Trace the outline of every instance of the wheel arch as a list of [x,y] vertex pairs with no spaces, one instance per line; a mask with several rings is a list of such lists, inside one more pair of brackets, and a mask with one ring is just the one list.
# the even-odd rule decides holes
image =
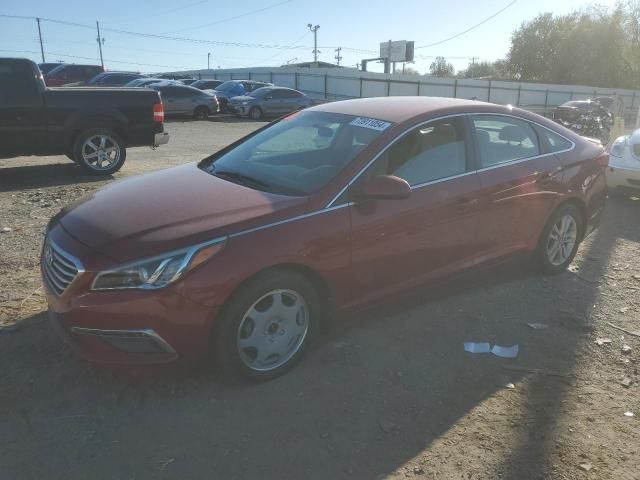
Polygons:
[[226,298],[220,309],[220,315],[224,312],[233,298],[248,284],[258,278],[271,272],[286,271],[299,274],[306,278],[312,285],[316,291],[320,300],[322,311],[322,317],[333,310],[334,306],[332,298],[331,291],[328,281],[315,269],[307,265],[290,262],[288,263],[282,263],[268,266],[254,273],[240,282]]
[[573,205],[580,211],[583,223],[582,227],[582,231],[580,233],[580,242],[584,238],[587,227],[588,220],[587,207],[586,203],[581,198],[575,197],[570,197],[563,200],[554,207],[549,213],[545,221],[544,225],[537,242],[536,247],[539,245],[543,235],[544,235],[544,229],[550,220],[557,211],[565,206],[569,205]]

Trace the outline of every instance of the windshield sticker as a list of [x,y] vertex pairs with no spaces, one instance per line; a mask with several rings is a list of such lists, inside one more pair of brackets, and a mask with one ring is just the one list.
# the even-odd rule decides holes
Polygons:
[[375,119],[363,117],[358,117],[350,122],[350,125],[355,126],[371,129],[378,131],[383,131],[387,129],[391,124],[391,123]]

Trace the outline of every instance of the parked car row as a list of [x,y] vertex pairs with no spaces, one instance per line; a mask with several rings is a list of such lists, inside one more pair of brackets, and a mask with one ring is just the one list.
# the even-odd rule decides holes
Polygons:
[[42,69],[48,71],[43,77],[47,86],[151,88],[161,93],[167,115],[190,115],[197,119],[205,119],[210,115],[220,112],[233,113],[256,120],[269,116],[278,116],[311,106],[314,102],[303,93],[290,88],[276,86],[271,83],[251,80],[231,80],[227,81],[208,79],[179,78],[169,75],[159,75],[151,78],[138,72],[104,71],[101,66],[68,64],[41,64]]

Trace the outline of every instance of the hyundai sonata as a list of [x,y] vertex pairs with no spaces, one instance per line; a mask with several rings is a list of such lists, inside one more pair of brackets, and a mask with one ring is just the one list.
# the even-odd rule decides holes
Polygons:
[[326,312],[357,309],[480,264],[522,254],[531,256],[545,273],[558,273],[570,264],[582,239],[598,225],[605,199],[605,170],[609,157],[602,147],[542,117],[510,106],[444,98],[392,97],[343,101],[316,106],[275,121],[199,162],[119,181],[63,209],[49,224],[41,264],[52,322],[78,353],[95,362],[162,362],[212,349],[225,369],[255,378],[272,378],[296,364],[312,340]]

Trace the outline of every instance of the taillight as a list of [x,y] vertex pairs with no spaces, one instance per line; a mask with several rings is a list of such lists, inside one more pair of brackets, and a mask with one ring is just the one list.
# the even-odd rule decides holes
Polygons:
[[609,154],[605,152],[606,153],[601,154],[596,160],[598,164],[599,165],[606,168],[609,164]]
[[154,104],[153,109],[153,118],[154,122],[163,123],[164,121],[164,107],[162,102],[159,102]]

